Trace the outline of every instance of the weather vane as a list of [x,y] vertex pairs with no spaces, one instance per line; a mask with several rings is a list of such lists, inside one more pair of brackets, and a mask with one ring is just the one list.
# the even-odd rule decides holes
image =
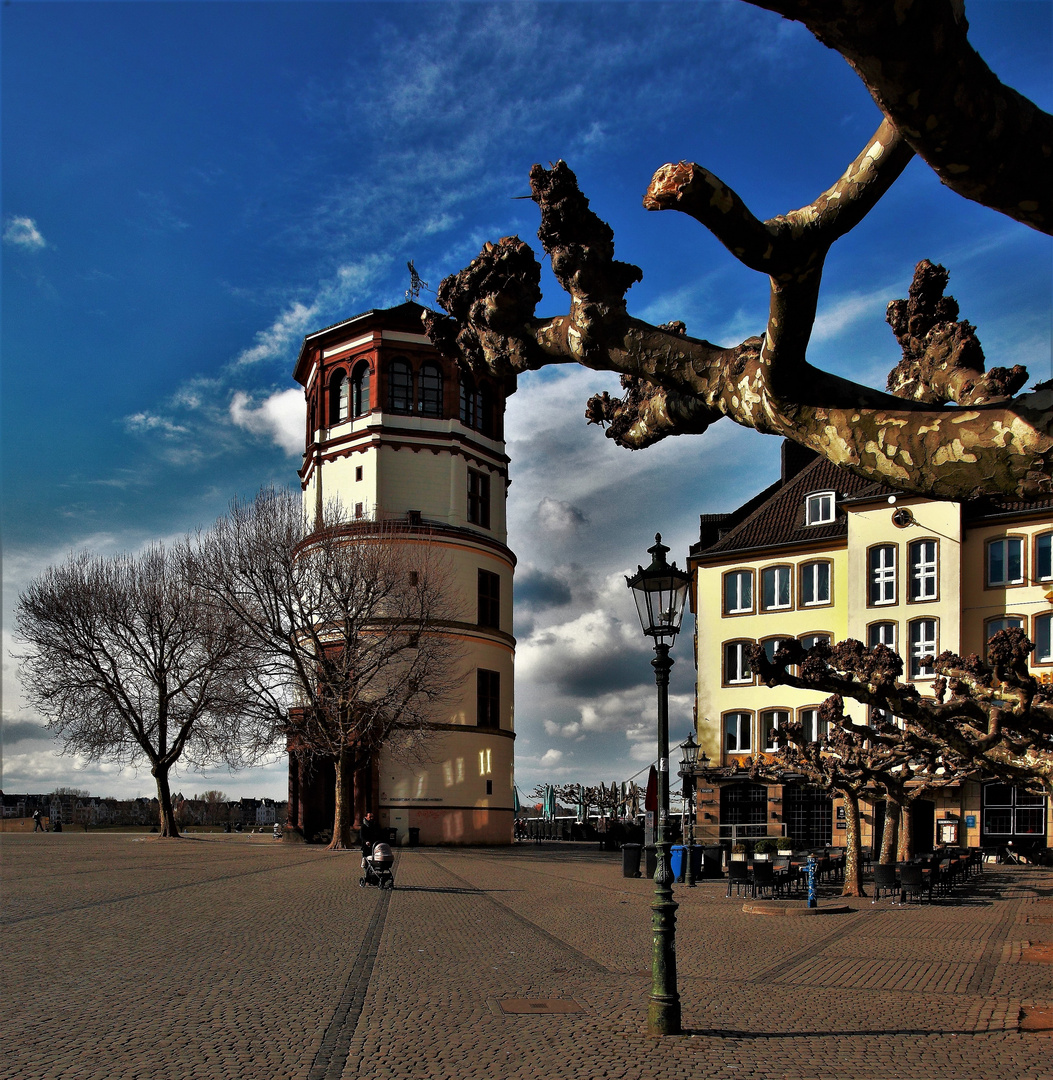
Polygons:
[[408,300],[417,300],[422,288],[429,289],[428,283],[422,280],[416,270],[413,261],[411,260],[406,264],[410,274],[410,288],[406,291],[405,295]]

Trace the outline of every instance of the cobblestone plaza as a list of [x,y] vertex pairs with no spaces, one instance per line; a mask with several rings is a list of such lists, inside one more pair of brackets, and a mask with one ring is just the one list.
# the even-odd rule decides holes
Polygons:
[[944,1078],[1046,1078],[1053,1074],[1049,1032],[1021,1030],[1053,1002],[1047,944],[1053,940],[1053,870],[995,865],[939,903],[905,906],[852,899],[850,913],[793,919],[747,914],[719,881],[677,889],[677,958],[685,1035],[660,1040],[643,1035],[651,977],[650,881],[622,878],[620,857],[574,843],[499,849],[402,849],[396,860],[397,890],[359,889],[358,856],[249,836],[217,836],[163,843],[136,834],[3,834],[3,997],[0,1074],[5,1080],[66,1080],[409,1077],[620,1078]]

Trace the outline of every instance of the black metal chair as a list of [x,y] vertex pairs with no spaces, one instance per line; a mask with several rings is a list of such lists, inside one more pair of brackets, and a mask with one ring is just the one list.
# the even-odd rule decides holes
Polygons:
[[899,868],[899,877],[901,894],[903,902],[907,902],[913,897],[917,898],[920,904],[923,891],[927,893],[931,903],[932,897],[932,878],[926,874],[922,866],[914,864],[905,864]]
[[752,888],[754,897],[766,890],[770,895],[774,895],[776,884],[775,866],[773,862],[767,861],[755,861],[752,868]]
[[[878,863],[873,865],[873,874],[874,898],[871,903],[877,902],[881,898],[883,891],[892,896],[897,898],[900,894],[900,885],[897,867],[893,864]],[[894,898],[893,903],[898,902]]]
[[735,860],[728,864],[728,878],[727,897],[731,896],[732,887],[735,887],[736,895],[740,895],[740,889],[745,888],[748,894],[753,894],[753,883],[748,862]]

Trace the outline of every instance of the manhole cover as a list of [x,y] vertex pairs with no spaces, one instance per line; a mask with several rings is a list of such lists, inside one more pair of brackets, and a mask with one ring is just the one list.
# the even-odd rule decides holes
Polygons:
[[571,999],[506,999],[499,1002],[502,1012],[513,1014],[548,1014],[582,1012],[582,1008],[579,1004]]

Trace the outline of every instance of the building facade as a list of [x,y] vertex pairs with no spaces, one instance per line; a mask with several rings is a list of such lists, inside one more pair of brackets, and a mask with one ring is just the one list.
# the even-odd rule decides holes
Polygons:
[[[422,760],[408,763],[383,750],[355,783],[355,824],[372,809],[383,827],[397,829],[401,843],[413,834],[423,844],[511,843],[513,822],[514,654],[512,594],[515,559],[507,544],[505,509],[509,475],[503,435],[506,386],[491,380],[473,380],[437,351],[422,331],[420,305],[410,302],[391,309],[369,311],[305,337],[293,374],[304,388],[307,405],[306,447],[300,477],[307,513],[320,513],[325,501],[337,497],[350,518],[398,525],[399,543],[439,545],[444,554],[463,610],[457,623],[444,623],[442,632],[457,634],[462,646],[464,671],[459,694],[436,716]],[[332,826],[335,774],[331,766],[308,770],[290,753],[290,825],[308,840]]]
[[[698,834],[710,841],[789,835],[802,843],[839,845],[844,839],[844,810],[839,800],[785,775],[783,784],[757,783],[748,776],[753,759],[775,757],[777,727],[796,720],[812,740],[823,737],[818,708],[825,694],[763,685],[749,669],[746,647],[758,642],[772,655],[783,639],[796,638],[807,648],[821,638],[834,642],[853,637],[867,645],[886,644],[904,658],[904,677],[929,694],[935,677],[930,660],[944,650],[981,655],[991,634],[1009,626],[1022,627],[1037,646],[1031,659],[1033,673],[1044,682],[1053,677],[1053,504],[987,500],[964,504],[909,497],[853,475],[786,442],[781,479],[734,512],[702,517],[699,542],[690,552],[697,634],[697,737],[713,767],[698,790]],[[954,835],[962,846],[1046,848],[1050,829],[1048,800],[1014,785],[968,781],[923,794],[910,809],[915,848],[921,852]],[[879,801],[863,805],[863,843],[879,846],[885,805]],[[847,713],[863,723],[866,707],[846,701]]]

